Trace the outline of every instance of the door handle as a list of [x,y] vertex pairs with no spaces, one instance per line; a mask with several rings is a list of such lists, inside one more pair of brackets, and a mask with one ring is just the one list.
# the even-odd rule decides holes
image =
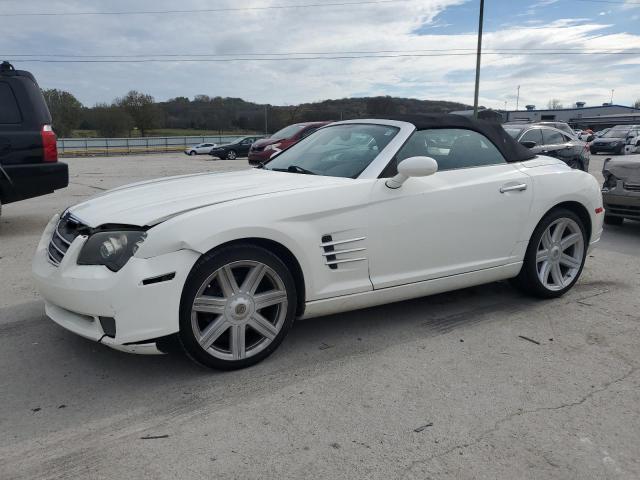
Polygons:
[[527,185],[525,184],[517,184],[513,185],[505,185],[500,188],[500,193],[505,193],[513,191],[523,191],[527,189]]

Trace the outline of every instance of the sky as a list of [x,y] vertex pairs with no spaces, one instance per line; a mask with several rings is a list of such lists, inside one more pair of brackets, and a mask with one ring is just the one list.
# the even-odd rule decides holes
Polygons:
[[[61,0],[0,0],[0,15],[3,23],[0,58],[12,61],[17,68],[33,71],[42,88],[59,88],[73,93],[85,106],[108,102],[132,89],[148,93],[160,101],[179,96],[227,96],[280,106],[343,97],[386,95],[473,103],[479,0],[341,0],[105,0],[101,1]],[[614,104],[629,105],[640,97],[640,0],[486,0],[479,104],[489,107],[515,109],[518,85],[520,108],[529,103],[543,109],[553,97],[568,107],[581,100],[591,107],[610,101],[612,88]],[[140,60],[159,59],[163,62],[120,63],[44,63],[36,60]],[[87,12],[155,12],[173,10],[170,14],[154,13],[106,15],[76,15]],[[216,10],[207,12],[175,12],[175,10]],[[33,14],[54,13],[58,15],[23,16]]]

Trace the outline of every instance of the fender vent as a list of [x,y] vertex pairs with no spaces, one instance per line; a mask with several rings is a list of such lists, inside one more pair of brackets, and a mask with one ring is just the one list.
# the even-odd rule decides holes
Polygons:
[[355,262],[366,261],[366,257],[360,256],[364,254],[357,252],[365,252],[366,248],[360,246],[367,237],[362,237],[340,240],[334,240],[332,235],[322,235],[320,246],[323,250],[324,263],[332,270],[336,270],[340,264],[350,263]]

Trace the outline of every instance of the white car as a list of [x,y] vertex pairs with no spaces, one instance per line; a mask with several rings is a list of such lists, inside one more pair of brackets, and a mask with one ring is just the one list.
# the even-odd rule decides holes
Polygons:
[[270,160],[264,167],[229,173],[206,173],[153,180],[118,188],[81,203],[50,219],[33,260],[33,271],[48,316],[65,329],[122,351],[157,353],[167,338],[177,338],[191,358],[210,367],[225,369],[241,368],[262,360],[277,348],[296,318],[309,318],[379,305],[510,278],[524,291],[539,297],[559,297],[572,287],[581,273],[588,250],[601,238],[603,210],[599,185],[592,176],[551,157],[536,156],[518,144],[498,125],[450,115],[400,120],[353,120],[329,124]]
[[213,148],[219,145],[215,143],[202,143],[186,148],[184,153],[188,155],[209,154]]

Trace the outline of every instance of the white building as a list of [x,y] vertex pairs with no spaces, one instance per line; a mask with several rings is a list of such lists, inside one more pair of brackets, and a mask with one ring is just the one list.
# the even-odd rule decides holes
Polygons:
[[634,114],[640,114],[640,109],[620,105],[604,104],[601,106],[585,107],[583,102],[576,102],[576,108],[550,109],[537,110],[534,105],[527,105],[526,110],[510,111],[505,112],[505,121],[510,122],[518,122],[559,121],[571,124],[580,123],[580,119],[584,117],[592,118],[607,115]]

